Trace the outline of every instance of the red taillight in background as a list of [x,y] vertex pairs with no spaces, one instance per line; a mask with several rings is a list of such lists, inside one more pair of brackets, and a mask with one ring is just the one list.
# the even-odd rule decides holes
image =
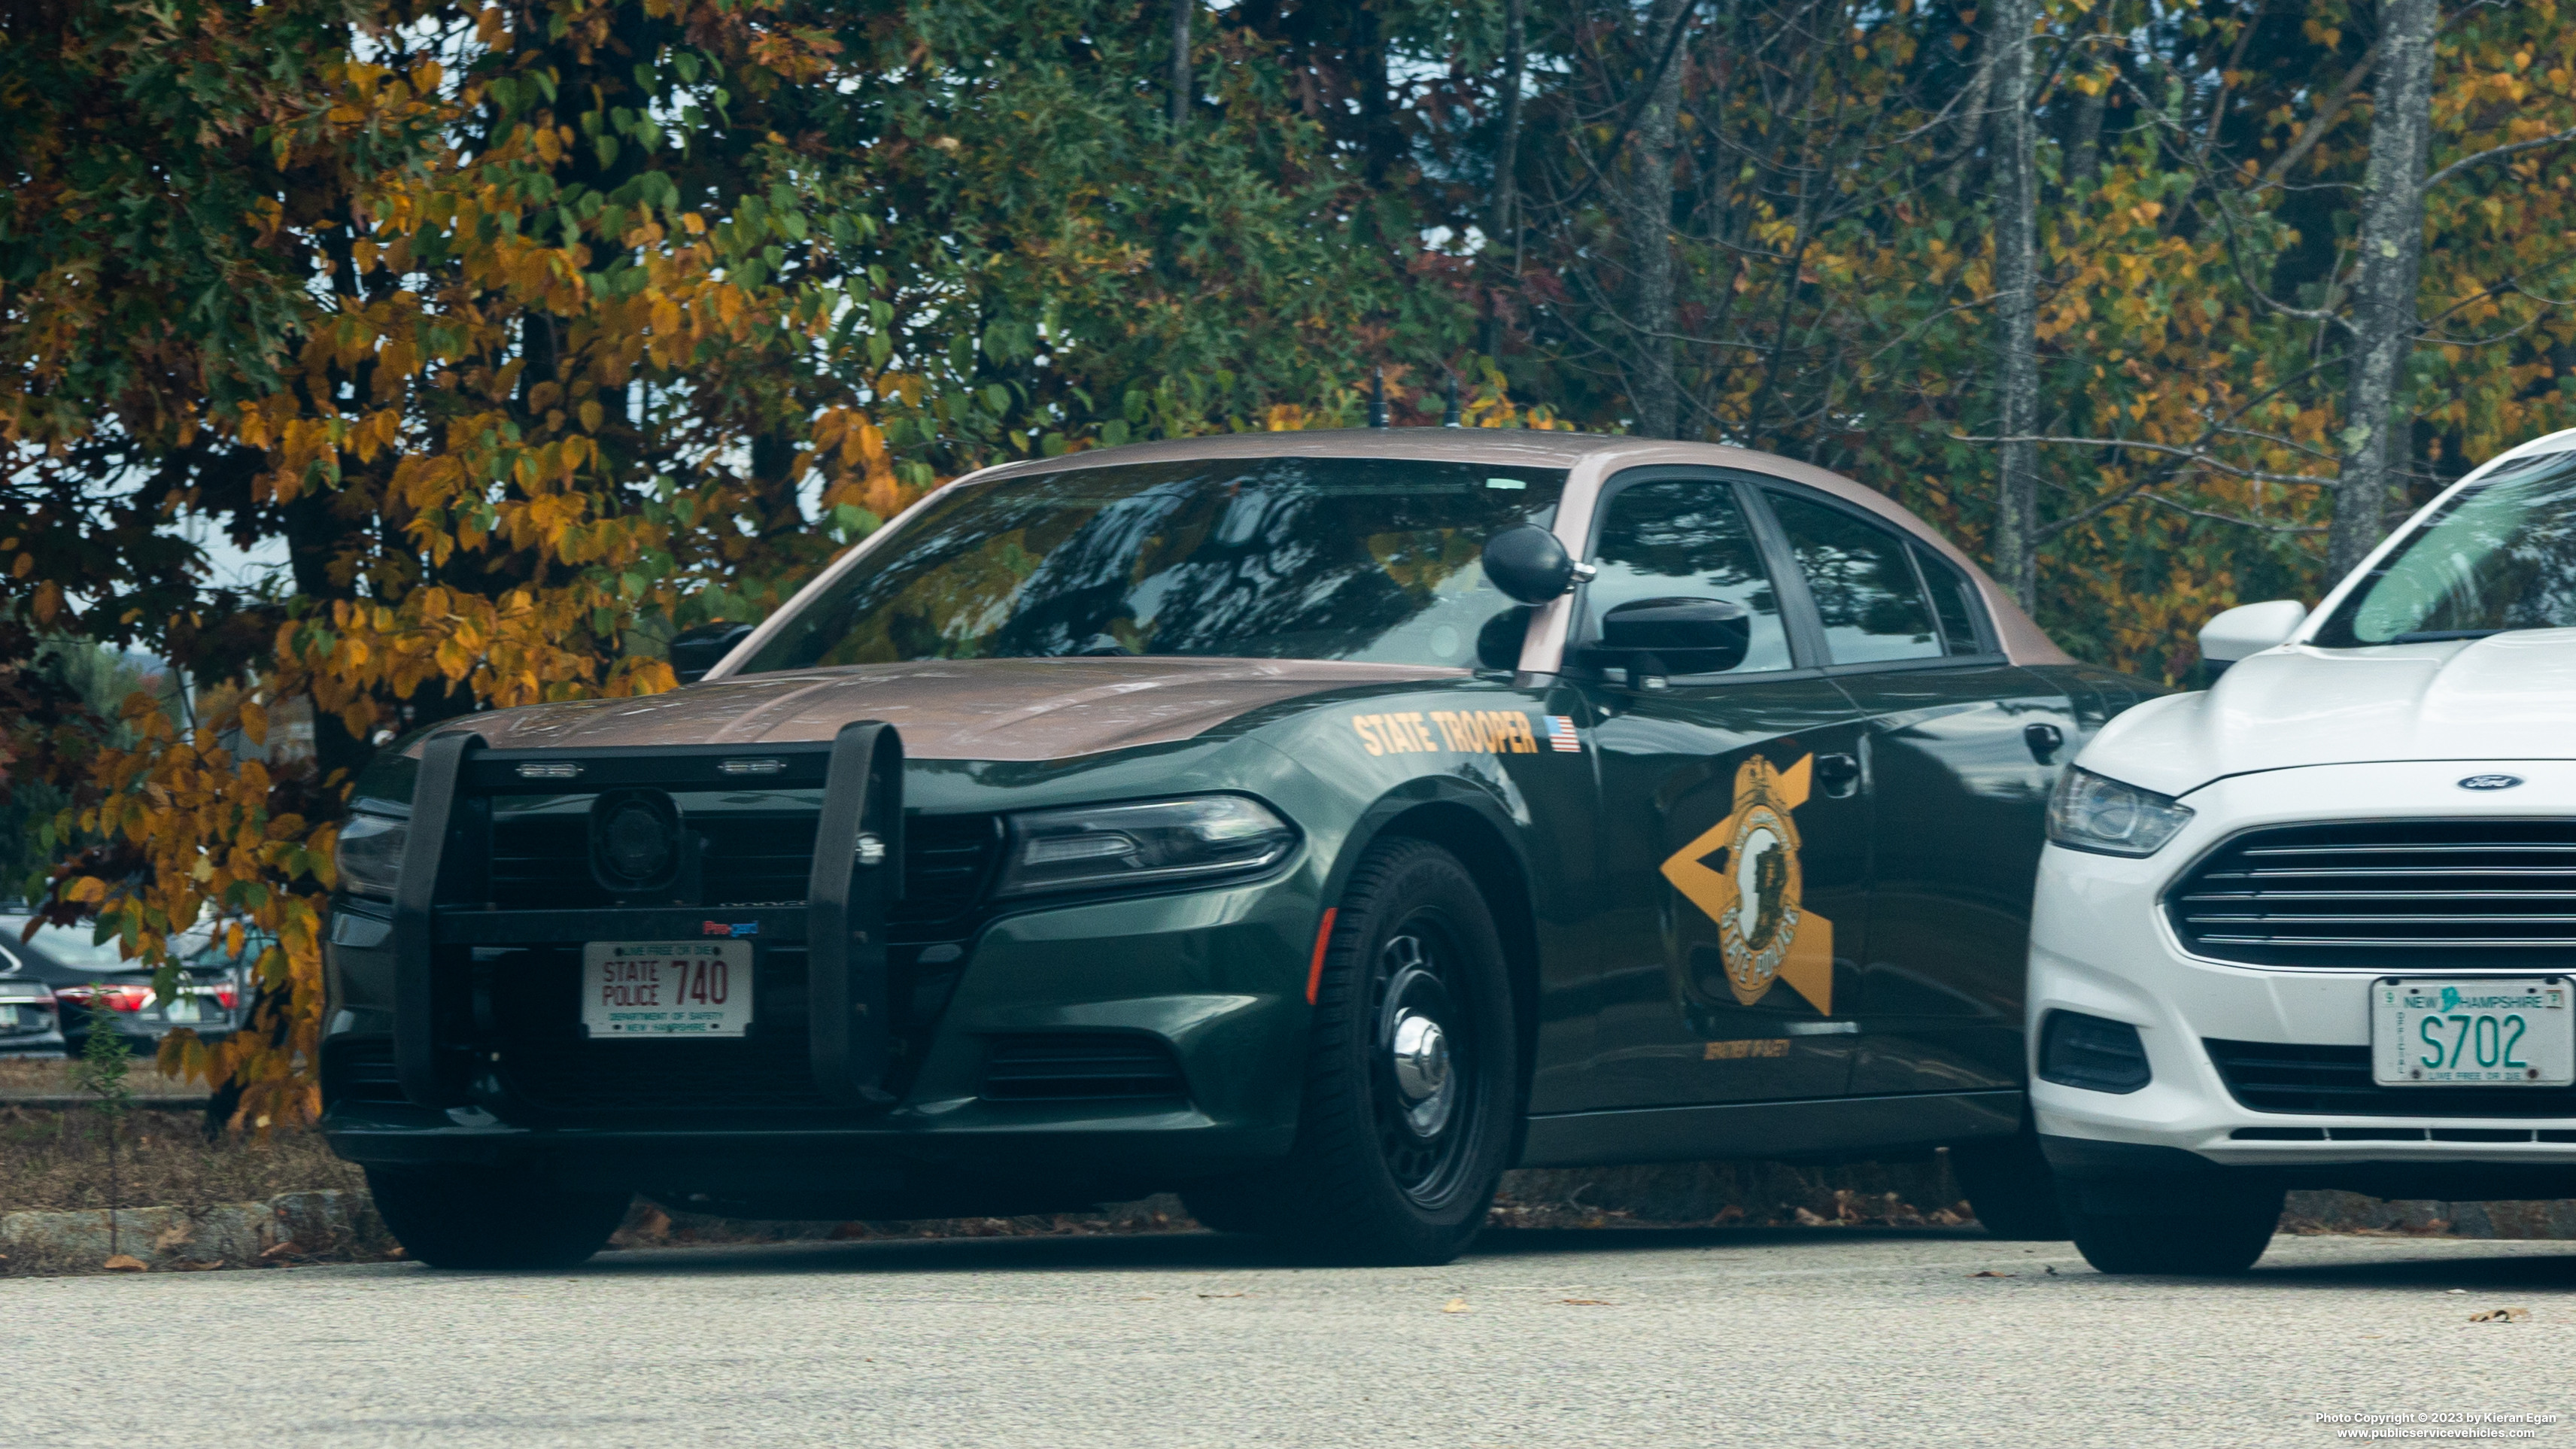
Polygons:
[[138,1012],[151,1000],[151,987],[135,985],[116,985],[112,986],[80,986],[59,988],[55,994],[59,1000],[91,1008],[102,1006],[119,1012]]
[[228,1011],[234,1009],[237,1004],[238,994],[236,985],[226,981],[214,988],[216,998],[222,1008]]

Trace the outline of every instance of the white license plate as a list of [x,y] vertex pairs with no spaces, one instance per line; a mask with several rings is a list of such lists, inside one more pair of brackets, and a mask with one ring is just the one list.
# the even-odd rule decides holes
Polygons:
[[2373,1079],[2381,1086],[2505,1085],[2562,1086],[2576,1084],[2576,1011],[2568,977],[2462,979],[2380,979],[2371,985]]
[[753,1017],[752,943],[745,941],[684,941],[680,942],[590,942],[584,948],[582,1021],[590,1037],[744,1037]]
[[203,1019],[202,1003],[194,994],[182,994],[164,1004],[162,1009],[165,1020],[172,1023],[197,1023]]

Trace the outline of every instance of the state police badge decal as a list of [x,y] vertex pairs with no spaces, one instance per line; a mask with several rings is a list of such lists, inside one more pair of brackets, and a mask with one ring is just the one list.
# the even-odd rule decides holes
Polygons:
[[1804,909],[1799,835],[1793,813],[1810,795],[1813,756],[1804,756],[1783,772],[1757,754],[1743,763],[1735,776],[1732,813],[1668,858],[1660,870],[1679,892],[1716,923],[1727,985],[1738,1003],[1750,1006],[1769,992],[1775,982],[1785,982],[1820,1013],[1831,1014],[1832,923]]

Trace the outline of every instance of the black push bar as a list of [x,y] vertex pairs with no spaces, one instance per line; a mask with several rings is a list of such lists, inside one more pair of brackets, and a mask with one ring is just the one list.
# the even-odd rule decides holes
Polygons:
[[[440,1022],[466,1015],[440,998],[466,988],[466,973],[441,969],[441,952],[478,945],[568,944],[603,939],[680,938],[706,908],[675,904],[583,910],[499,910],[480,899],[489,852],[489,795],[497,793],[566,793],[565,777],[524,767],[582,761],[583,790],[613,782],[713,789],[720,781],[655,779],[654,758],[693,775],[713,768],[715,755],[784,755],[787,778],[766,784],[808,784],[814,748],[683,747],[672,751],[492,750],[480,734],[459,732],[433,737],[423,748],[394,906],[396,1070],[406,1098],[426,1108],[464,1105],[468,1099],[441,1074]],[[881,1085],[891,1061],[885,922],[903,890],[903,750],[894,726],[867,720],[842,726],[820,771],[824,791],[805,906],[724,907],[728,920],[759,918],[763,940],[806,945],[810,1061],[817,1089],[828,1100],[854,1107],[883,1106],[893,1099]]]

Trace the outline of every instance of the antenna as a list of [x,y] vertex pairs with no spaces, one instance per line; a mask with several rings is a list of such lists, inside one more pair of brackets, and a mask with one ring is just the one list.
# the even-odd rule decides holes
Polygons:
[[1454,428],[1462,426],[1462,419],[1459,396],[1458,382],[1455,372],[1448,373],[1446,392],[1446,405],[1442,426]]
[[1390,425],[1384,385],[1383,368],[1379,366],[1373,369],[1371,391],[1368,415],[1368,425],[1372,428],[1386,428]]

